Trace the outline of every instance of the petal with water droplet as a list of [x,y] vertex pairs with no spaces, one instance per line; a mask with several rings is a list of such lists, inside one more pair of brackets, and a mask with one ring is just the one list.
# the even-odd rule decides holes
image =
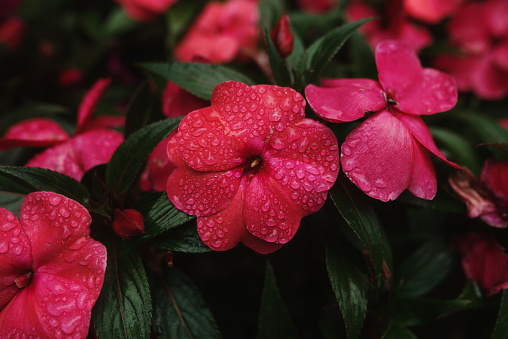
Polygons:
[[9,149],[15,147],[43,147],[55,145],[65,141],[70,137],[61,126],[52,120],[47,118],[34,118],[32,119],[26,120],[12,126],[6,131],[4,138],[0,138],[0,149]]

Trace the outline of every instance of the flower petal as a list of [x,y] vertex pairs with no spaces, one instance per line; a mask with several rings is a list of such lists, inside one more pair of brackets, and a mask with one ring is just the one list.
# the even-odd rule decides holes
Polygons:
[[15,147],[43,147],[55,145],[67,140],[69,136],[61,126],[52,120],[47,118],[35,118],[23,121],[10,127],[5,134],[4,138],[0,138],[0,149],[7,149]]
[[323,82],[323,87],[319,87],[312,85],[308,85],[305,90],[306,97],[310,106],[316,114],[327,121],[336,122],[344,122],[353,121],[363,117],[366,112],[376,112],[386,107],[384,92],[378,82],[370,79],[338,79],[336,80]]
[[438,23],[444,18],[454,12],[461,4],[464,0],[450,0],[446,1],[436,0],[404,0],[404,7],[409,14],[414,17],[427,23],[434,24]]
[[17,217],[12,213],[6,209],[0,208],[0,297],[0,311],[20,289],[16,286],[15,281],[18,277],[30,271],[32,264],[32,258],[29,241]]
[[148,158],[147,165],[141,176],[140,183],[140,188],[145,191],[153,190],[158,191],[165,191],[167,180],[170,174],[174,171],[176,167],[170,160],[168,156],[168,144],[170,139],[172,138],[176,131],[173,131],[170,135],[161,141],[154,149]]
[[90,232],[91,217],[87,209],[75,201],[56,193],[50,192],[34,192],[27,195],[21,206],[20,215],[20,221],[30,242],[33,256],[33,270],[37,271],[41,266],[45,265],[49,262],[57,259],[58,255],[76,241],[83,237],[88,236]]
[[199,217],[212,215],[227,208],[232,201],[237,191],[240,184],[243,169],[238,167],[228,171],[220,172],[198,172],[187,166],[179,167],[169,176],[166,187],[169,199],[178,209],[195,216]]
[[408,188],[411,193],[420,198],[430,200],[434,198],[437,192],[437,181],[434,168],[427,149],[417,141],[413,139],[413,161],[411,177]]
[[111,82],[110,78],[97,80],[90,90],[87,92],[82,100],[78,111],[77,120],[77,128],[75,133],[78,133],[84,130],[86,124],[90,121],[95,110],[99,100],[104,92]]
[[274,133],[269,143],[270,147],[262,157],[263,164],[261,170],[268,175],[277,183],[279,188],[301,210],[303,217],[320,209],[326,200],[327,192],[335,182],[339,171],[339,161],[338,146],[336,138],[332,131],[324,125],[311,119],[302,119],[291,125],[282,133]]
[[190,112],[203,107],[207,106],[207,101],[204,100],[194,95],[180,87],[174,83],[170,81],[168,81],[162,95],[162,111],[165,116],[169,118],[184,116]]
[[28,161],[25,166],[29,167],[46,168],[69,176],[79,181],[83,177],[84,173],[74,151],[71,141],[68,141],[47,149],[37,154]]
[[396,199],[409,185],[413,171],[412,167],[413,161],[413,137],[405,125],[387,111],[383,110],[367,119],[347,136],[341,147],[341,162],[343,170],[351,181],[369,196],[384,201]]

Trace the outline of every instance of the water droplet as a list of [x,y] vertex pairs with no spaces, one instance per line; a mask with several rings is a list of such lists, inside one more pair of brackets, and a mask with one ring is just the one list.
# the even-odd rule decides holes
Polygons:
[[203,234],[201,236],[202,241],[206,242],[207,241],[211,239],[212,235],[212,233],[208,231]]
[[56,206],[61,202],[62,198],[63,197],[56,195],[54,195],[49,198],[49,200],[50,204],[54,206]]
[[261,207],[261,210],[264,212],[268,211],[268,210],[270,206],[270,201],[266,201]]
[[71,334],[76,328],[80,322],[81,318],[81,315],[74,315],[70,317],[66,317],[62,319],[62,325],[61,327],[63,331],[67,334]]

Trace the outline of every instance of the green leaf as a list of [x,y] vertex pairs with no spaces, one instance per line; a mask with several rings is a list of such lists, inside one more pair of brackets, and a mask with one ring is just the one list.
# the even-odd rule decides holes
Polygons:
[[481,115],[474,112],[469,111],[467,112],[462,112],[456,113],[452,116],[457,117],[457,118],[466,122],[478,135],[482,140],[483,143],[508,143],[508,131],[503,128],[497,121],[487,116]]
[[265,281],[261,301],[257,338],[260,339],[298,338],[298,334],[289,314],[285,306],[281,296],[277,288],[275,276],[272,268],[269,262],[267,262],[266,267]]
[[275,25],[277,21],[280,17],[284,11],[284,1],[280,0],[262,0],[259,4],[260,18],[261,27],[265,29],[271,30]]
[[157,274],[152,272],[150,275],[150,284],[152,288],[153,301],[154,305],[152,326],[154,333],[157,338],[176,338],[180,339],[191,338],[222,338],[213,316],[201,295],[199,290],[189,277],[179,270],[174,268],[170,269],[165,267],[163,271]]
[[[0,186],[3,180],[14,180],[18,182],[18,187],[23,187],[24,191],[26,188],[26,183],[33,187],[35,191],[49,191],[61,194],[78,202],[85,205],[89,202],[90,198],[89,192],[87,190],[83,185],[74,179],[63,174],[47,169],[27,167],[5,166],[0,166]],[[27,193],[25,191],[18,193]],[[1,186],[0,190],[4,190]]]
[[386,333],[385,333],[381,339],[418,339],[409,329],[399,324],[395,323],[392,322]]
[[104,283],[99,297],[92,311],[93,324],[100,339],[115,338],[150,338],[150,325],[152,313],[152,302],[147,277],[141,259],[136,251],[124,252],[123,256],[117,257],[116,241],[112,245],[107,243],[108,261]]
[[25,194],[13,193],[6,192],[2,191],[0,191],[0,207],[1,207],[8,210],[19,217],[20,213],[21,205],[26,196]]
[[130,189],[134,183],[142,166],[149,155],[159,142],[168,136],[173,129],[177,127],[182,118],[178,117],[176,118],[166,119],[149,125],[139,130],[127,138],[117,149],[113,155],[106,169],[106,183],[109,189],[114,193],[124,193]]
[[330,194],[335,205],[342,216],[360,240],[367,251],[376,275],[379,287],[380,286],[382,277],[384,253],[384,244],[379,223],[374,210],[368,197],[351,183],[343,174],[340,174],[335,185],[330,189]]
[[416,297],[421,296],[430,291],[445,279],[456,263],[456,256],[445,241],[438,239],[432,239],[412,253],[400,266],[397,271],[397,278],[400,283],[395,292],[398,297]]
[[368,279],[367,274],[360,268],[362,260],[355,260],[355,249],[342,239],[329,235],[325,237],[326,257],[326,262],[331,284],[340,307],[345,324],[348,337],[353,339],[358,338],[366,315],[368,299],[367,300]]
[[177,209],[170,201],[166,193],[164,192],[153,206],[144,220],[145,228],[145,235],[142,237],[147,237],[149,238],[164,232],[175,227],[183,224],[192,219],[194,217]]
[[106,23],[104,27],[104,31],[109,35],[117,35],[126,32],[135,28],[138,24],[127,16],[124,11],[121,7],[117,7],[111,14],[107,19]]
[[353,33],[357,29],[362,25],[371,19],[365,19],[354,22],[345,24],[329,32],[312,44],[305,52],[302,56],[296,70],[297,77],[301,76],[298,88],[303,89],[308,83],[312,83],[318,80],[321,74],[331,60],[337,53],[344,44]]
[[284,87],[289,86],[291,82],[291,77],[286,64],[285,60],[281,57],[268,32],[265,29],[265,38],[266,46],[273,75],[277,85]]
[[504,289],[501,301],[497,320],[496,325],[491,339],[503,339],[508,338],[508,292]]
[[301,38],[295,30],[292,25],[290,25],[294,38],[294,43],[293,50],[291,54],[288,58],[288,61],[291,67],[291,69],[295,69],[301,57],[301,56],[305,51],[305,47]]
[[154,111],[154,96],[151,91],[149,84],[145,82],[137,89],[130,102],[127,111],[124,132],[124,136],[127,137],[144,126],[152,120]]
[[150,241],[149,245],[159,248],[176,252],[193,253],[202,253],[211,252],[211,249],[203,243],[198,234],[196,224],[194,223],[191,223],[173,228]]
[[239,72],[232,70],[224,66],[198,63],[142,63],[141,66],[150,71],[172,81],[179,86],[199,97],[210,101],[212,95],[213,89],[220,83],[231,80],[239,81],[248,85],[253,85],[254,81]]

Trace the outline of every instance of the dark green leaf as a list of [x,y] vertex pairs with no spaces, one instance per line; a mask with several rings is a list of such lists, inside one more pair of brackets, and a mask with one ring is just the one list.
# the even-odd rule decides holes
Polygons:
[[417,337],[407,328],[403,326],[396,323],[391,323],[390,326],[387,331],[383,336],[381,339],[417,339]]
[[196,1],[178,1],[172,5],[169,10],[166,14],[168,28],[168,32],[167,37],[170,46],[173,47],[179,38],[189,26],[192,21],[195,17],[197,12],[202,9],[198,6]]
[[265,29],[265,38],[266,46],[273,75],[277,85],[284,87],[289,86],[291,82],[290,74],[287,68],[285,60],[281,57],[268,32]]
[[326,260],[329,277],[345,323],[348,337],[354,339],[358,338],[366,315],[368,299],[367,300],[368,279],[367,274],[360,268],[362,260],[354,260],[355,256],[355,249],[345,241],[333,236],[325,236],[326,254]]
[[199,97],[210,100],[212,95],[213,89],[220,83],[231,80],[239,81],[248,85],[253,85],[254,83],[250,78],[240,73],[223,66],[219,65],[196,63],[143,63],[141,66],[167,79],[172,81],[179,86]]
[[294,43],[293,50],[291,54],[288,58],[289,63],[291,67],[291,69],[295,69],[301,56],[304,52],[305,51],[305,47],[302,40],[291,25],[291,32],[293,33],[294,39]]
[[133,29],[136,27],[137,23],[128,17],[125,12],[121,7],[117,7],[115,11],[113,11],[107,20],[104,28],[105,32],[109,35],[117,35]]
[[377,74],[378,74],[374,55],[372,49],[366,41],[364,36],[358,32],[354,32],[350,39],[351,44],[352,60],[354,68],[353,76],[359,78],[366,78],[377,79]]
[[26,195],[17,193],[12,193],[1,191],[0,192],[0,207],[8,210],[19,217],[20,213],[21,205]]
[[423,295],[431,290],[444,280],[445,277],[449,274],[455,263],[455,253],[449,247],[445,241],[437,239],[433,239],[419,248],[414,252],[401,264],[396,273],[400,284],[395,291],[396,295],[402,297],[415,297]]
[[299,338],[295,327],[285,306],[277,287],[274,272],[269,262],[267,262],[266,269],[265,280],[261,302],[257,338],[260,339]]
[[139,87],[133,96],[130,102],[126,115],[125,127],[124,132],[124,136],[127,137],[147,124],[147,122],[151,122],[151,118],[153,111],[153,105],[154,97],[151,92],[150,87],[148,83],[145,83]]
[[180,227],[173,228],[161,235],[151,241],[150,240],[150,245],[159,248],[176,252],[195,253],[201,253],[210,252],[211,250],[208,246],[203,243],[198,234],[196,224],[194,223],[189,223],[189,224],[178,226]]
[[501,301],[497,320],[496,325],[491,339],[503,339],[508,338],[508,292],[504,289]]
[[277,21],[280,17],[284,11],[284,1],[280,0],[261,0],[259,4],[260,18],[261,27],[265,29],[271,30],[275,25]]
[[369,198],[355,187],[343,174],[340,174],[335,185],[330,191],[331,197],[338,210],[365,247],[371,260],[378,282],[378,287],[381,283],[383,269],[384,249],[385,245],[381,233],[380,226]]
[[154,306],[152,327],[157,338],[173,338],[177,339],[194,338],[222,338],[213,316],[201,295],[199,290],[189,277],[182,272],[174,268],[173,269],[165,268],[163,273],[158,274],[154,273],[150,273],[150,283],[152,291]]
[[[77,201],[85,205],[89,202],[90,198],[89,193],[83,185],[74,179],[63,174],[51,170],[39,168],[7,166],[0,166],[0,177],[4,178],[0,181],[0,185],[2,180],[15,180],[19,183],[18,187],[23,187],[23,190],[26,189],[26,183],[33,187],[37,191],[49,191],[61,194],[67,197]],[[23,194],[27,192],[19,192]]]
[[452,115],[466,122],[478,135],[481,139],[483,143],[508,143],[508,131],[503,128],[497,121],[490,118],[490,117],[478,114],[477,113],[468,111],[469,112],[464,112],[456,113]]
[[299,84],[299,88],[303,89],[307,84],[315,82],[319,77],[330,61],[337,53],[354,31],[371,19],[364,19],[354,22],[345,24],[329,32],[315,42],[304,52],[296,69],[297,77],[301,76]]
[[94,327],[100,339],[119,338],[150,338],[150,325],[152,313],[151,297],[147,277],[139,255],[134,251],[124,252],[123,256],[117,257],[116,241],[113,245],[107,245],[108,255],[108,261],[104,283],[100,294],[92,313]]
[[193,217],[177,209],[170,201],[166,193],[164,192],[153,206],[144,221],[146,233],[144,237],[152,237],[175,227],[183,224],[192,219]]
[[134,183],[142,166],[149,155],[159,142],[169,135],[172,130],[177,127],[182,118],[178,117],[160,121],[149,125],[136,132],[126,139],[117,149],[113,155],[106,169],[106,183],[109,189],[115,193],[123,193],[130,189]]

